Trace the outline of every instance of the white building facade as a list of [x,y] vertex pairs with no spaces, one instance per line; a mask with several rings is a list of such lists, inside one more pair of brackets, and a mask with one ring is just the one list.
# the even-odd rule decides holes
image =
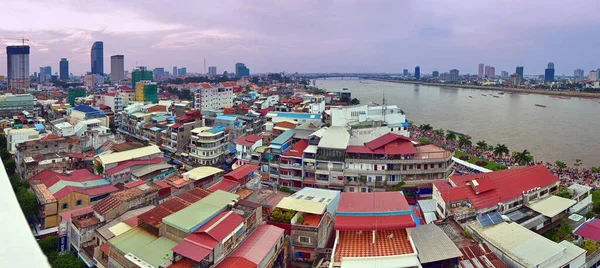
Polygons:
[[215,110],[224,107],[233,105],[234,94],[233,93],[233,87],[215,86],[211,85],[207,83],[201,83],[190,90],[194,96],[195,103],[194,107],[199,110]]

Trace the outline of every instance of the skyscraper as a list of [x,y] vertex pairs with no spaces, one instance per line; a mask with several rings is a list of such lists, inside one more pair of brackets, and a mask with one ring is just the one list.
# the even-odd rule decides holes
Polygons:
[[432,72],[432,77],[439,77],[439,72],[436,70]]
[[420,79],[420,67],[418,66],[415,67],[415,71],[414,75],[415,79],[418,79],[416,80]]
[[596,81],[598,80],[598,76],[599,72],[596,70],[592,70],[589,72],[588,79],[588,80],[592,81]]
[[454,82],[459,80],[459,70],[457,69],[453,69],[449,71],[448,81]]
[[404,69],[403,72],[403,76],[408,76],[409,74],[409,73],[408,69]]
[[235,64],[236,76],[239,78],[245,77],[249,77],[250,75],[249,68],[246,67],[244,63],[237,63]]
[[178,74],[178,71],[176,70],[178,70],[176,66],[174,66],[172,72],[172,74],[175,78]]
[[50,66],[43,66],[45,67],[40,67],[40,70],[38,80],[42,83],[50,81],[52,73],[51,68]]
[[555,73],[554,64],[553,62],[549,62],[547,66],[547,69],[545,69],[544,81],[545,83],[552,82],[554,81],[554,77]]
[[136,83],[141,81],[145,81],[152,82],[153,78],[153,74],[152,71],[146,70],[148,69],[144,66],[139,66],[137,69],[132,72],[132,88],[136,89]]
[[488,70],[487,77],[490,78],[494,78],[495,76],[495,67],[490,66]]
[[60,80],[66,81],[64,80],[69,80],[69,63],[67,59],[68,58],[61,58],[59,65],[59,76]]
[[112,56],[111,57],[111,68],[110,79],[113,84],[119,83],[119,82],[124,80],[124,55],[114,55]]
[[584,70],[582,69],[575,69],[574,72],[574,78],[575,82],[579,82],[583,80],[584,78]]
[[91,73],[94,74],[98,74],[102,75],[104,74],[103,65],[103,42],[101,41],[96,41],[93,45],[91,49]]
[[481,62],[478,66],[478,76],[479,78],[483,78],[484,74],[484,64],[482,63]]
[[187,75],[187,71],[186,67],[181,67],[183,68],[180,68],[177,70],[178,76],[185,76]]
[[516,74],[519,75],[521,81],[523,79],[524,69],[524,67],[522,66],[517,66],[516,69]]
[[165,73],[164,68],[160,67],[161,68],[154,68],[153,73],[154,78],[161,78],[165,76]]
[[208,75],[212,76],[216,76],[217,72],[217,67],[215,66],[209,66],[208,69]]
[[509,76],[508,72],[506,71],[501,71],[501,76],[503,79],[507,79]]
[[489,70],[490,66],[486,65],[485,64],[484,71],[484,75],[485,77],[489,77],[488,74],[489,74]]
[[6,50],[7,58],[7,72],[8,88],[9,90],[18,89],[25,89],[29,88],[30,84],[29,71],[29,62],[30,46],[7,46]]

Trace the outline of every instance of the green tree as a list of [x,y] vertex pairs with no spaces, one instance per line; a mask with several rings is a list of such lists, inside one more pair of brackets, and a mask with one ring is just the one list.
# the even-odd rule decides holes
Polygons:
[[487,151],[488,147],[487,143],[483,140],[476,142],[476,144],[478,149],[483,152],[486,151]]
[[356,105],[360,104],[360,100],[356,98],[354,98],[350,101],[350,105]]
[[20,174],[15,173],[9,177],[10,182],[14,192],[16,193],[18,189],[25,188],[23,189],[28,189],[29,187],[29,186],[28,182],[21,179],[19,175]]
[[514,152],[513,155],[514,160],[518,163],[522,165],[526,165],[533,161],[533,157],[528,150],[525,149],[523,152]]
[[598,249],[598,245],[593,241],[585,239],[581,246],[582,249],[586,250],[588,255],[593,253],[597,251]]
[[554,238],[555,243],[556,242],[560,242],[566,239],[570,238],[572,231],[573,231],[564,217],[562,217],[561,220],[562,222],[560,227],[558,228]]
[[458,143],[459,147],[470,147],[472,144],[471,137],[461,135],[459,138]]
[[9,176],[12,176],[15,172],[16,168],[16,164],[14,160],[14,159],[11,158],[6,161],[4,161],[4,166],[6,171]]
[[493,151],[493,154],[498,157],[499,156],[505,155],[510,153],[508,152],[510,152],[508,148],[505,144],[497,144]]
[[2,160],[4,162],[10,159],[11,156],[7,149],[4,147],[0,147],[0,157]]
[[429,124],[423,124],[418,127],[423,131],[424,131],[428,132],[433,130],[433,127]]
[[593,173],[600,173],[600,166],[598,167],[592,167],[591,169]]
[[557,160],[555,163],[555,164],[558,168],[563,169],[567,167],[566,163]]
[[445,137],[444,136],[445,131],[442,129],[437,129],[432,132],[437,136],[441,138]]
[[45,237],[39,240],[38,243],[43,252],[47,255],[51,252],[56,252],[58,249],[58,239],[56,235],[52,236]]
[[71,252],[63,252],[65,253],[58,254],[57,258],[51,263],[52,267],[55,268],[79,268],[84,267],[84,262],[73,253]]
[[97,174],[102,174],[104,170],[104,169],[101,163],[97,163],[96,168],[95,166],[95,171],[96,169]]
[[113,134],[116,134],[116,128],[114,122],[110,122],[109,124],[109,128]]
[[452,132],[448,132],[450,133],[447,133],[446,138],[446,140],[451,141],[457,140],[456,139],[456,134]]
[[559,190],[555,195],[561,197],[565,198],[570,199],[571,195],[566,187],[562,186]]
[[7,140],[5,135],[1,134],[0,135],[0,148],[7,148]]
[[592,211],[597,215],[600,215],[600,202],[596,202],[598,203],[594,203],[592,207]]
[[17,199],[24,214],[26,218],[29,218],[34,216],[38,214],[39,208],[39,207],[35,194],[29,191],[25,188],[19,188],[16,193]]

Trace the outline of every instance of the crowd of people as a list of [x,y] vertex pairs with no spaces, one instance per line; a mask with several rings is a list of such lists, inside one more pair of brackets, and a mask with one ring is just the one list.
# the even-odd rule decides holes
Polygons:
[[[459,146],[459,139],[448,140],[443,136],[438,135],[432,131],[424,131],[416,127],[411,126],[409,129],[413,138],[426,138],[431,142],[448,150],[453,151],[458,150],[470,155],[510,167],[523,166],[510,154],[495,155],[491,150],[483,150],[474,145],[474,140],[472,145],[467,145]],[[559,167],[554,163],[539,161],[531,161],[528,165],[543,165],[561,180],[564,184],[568,185],[573,183],[577,183],[589,186],[595,189],[600,186],[600,173],[588,168],[572,167]],[[457,165],[456,172],[459,174],[474,173],[478,172],[473,169],[461,165]]]

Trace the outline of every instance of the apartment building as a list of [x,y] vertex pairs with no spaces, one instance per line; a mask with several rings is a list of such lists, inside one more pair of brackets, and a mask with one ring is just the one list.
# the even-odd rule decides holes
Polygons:
[[191,130],[204,126],[204,120],[199,110],[192,110],[190,111],[185,111],[183,115],[175,117],[175,123],[169,125],[163,133],[163,137],[160,144],[161,148],[170,153],[174,153],[186,151],[191,139]]
[[196,86],[190,89],[190,90],[194,96],[195,105],[195,109],[200,110],[214,110],[233,105],[234,94],[233,93],[233,86],[227,86],[222,83],[217,85],[213,85],[206,83],[201,83]]
[[35,175],[45,170],[52,170],[62,172],[70,169],[71,165],[69,154],[70,150],[69,143],[67,138],[60,137],[54,134],[50,134],[42,138],[38,141],[30,141],[18,144],[16,152],[14,156],[17,172],[21,177],[21,178],[26,180]]
[[222,162],[228,149],[227,146],[229,142],[229,129],[221,126],[217,126],[215,127],[202,127],[194,129],[190,132],[192,133],[190,147],[190,152],[189,157],[196,163],[203,165],[216,165]]

